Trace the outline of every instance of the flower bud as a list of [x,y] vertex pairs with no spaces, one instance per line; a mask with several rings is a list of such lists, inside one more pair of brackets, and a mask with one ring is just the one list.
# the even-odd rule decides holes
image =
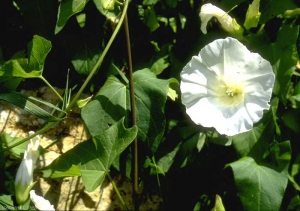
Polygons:
[[[28,198],[29,194],[29,192],[35,183],[33,181],[33,172],[39,153],[38,149],[40,140],[39,136],[37,136],[33,138],[28,142],[27,148],[24,153],[24,156],[19,168],[18,169],[15,180],[15,193],[18,204],[24,204]],[[35,134],[33,133],[35,132],[31,131],[29,133],[30,135]]]
[[232,35],[238,38],[242,38],[243,30],[243,28],[231,17],[225,12],[219,8],[209,3],[208,4],[204,4],[201,8],[200,14],[201,24],[201,30],[205,35],[207,32],[207,24],[209,20],[213,17],[216,17],[220,23],[223,29],[225,30]]

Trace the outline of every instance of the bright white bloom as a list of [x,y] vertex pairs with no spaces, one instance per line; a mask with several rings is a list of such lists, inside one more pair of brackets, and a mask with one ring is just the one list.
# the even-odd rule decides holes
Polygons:
[[[24,156],[20,166],[17,172],[15,180],[15,189],[16,199],[19,205],[25,203],[28,198],[29,194],[29,192],[34,184],[33,181],[33,172],[38,156],[39,158],[39,153],[38,149],[40,141],[40,137],[37,135],[28,142],[27,148],[24,153]],[[30,130],[29,135],[35,134],[34,133],[34,132]]]
[[235,36],[238,38],[242,37],[243,29],[237,22],[224,11],[221,9],[209,3],[208,4],[204,4],[201,8],[200,15],[199,13],[201,20],[201,30],[205,35],[207,32],[207,24],[209,20],[213,17],[217,18],[221,25],[226,31]]
[[186,112],[195,123],[207,127],[213,127],[221,134],[231,136],[251,130],[254,124],[262,118],[264,109],[269,109],[269,103],[271,96],[275,78],[271,65],[257,53],[252,53],[242,44],[238,40],[229,37],[225,39],[218,39],[207,45],[201,50],[198,56],[194,56],[188,64],[183,69],[181,73],[181,82],[180,87],[182,94],[182,102],[186,107]]
[[41,196],[37,195],[35,192],[35,190],[31,190],[30,193],[30,198],[31,200],[34,204],[36,208],[40,210],[51,211],[55,211],[54,206],[47,200]]

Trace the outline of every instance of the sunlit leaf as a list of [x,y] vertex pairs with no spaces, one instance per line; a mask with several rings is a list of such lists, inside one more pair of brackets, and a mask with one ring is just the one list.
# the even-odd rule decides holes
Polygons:
[[115,5],[115,0],[101,0],[102,5],[105,10],[113,10]]
[[39,78],[42,74],[44,66],[45,60],[47,56],[51,49],[51,42],[39,36],[35,35],[32,40],[28,45],[28,52],[29,58],[23,58],[13,59],[8,61],[4,63],[0,70],[0,83],[6,85],[4,84],[8,84],[7,89],[12,91],[16,89],[23,77],[24,78]]
[[[94,3],[99,12],[103,15],[109,20],[116,20],[117,16],[120,14],[120,10],[121,11],[119,6],[114,6],[113,9],[105,9],[103,6],[102,1],[98,0],[93,0]],[[107,0],[105,1],[110,1],[115,2],[115,0]]]
[[119,121],[108,129],[93,137],[93,141],[86,141],[79,144],[72,149],[55,160],[47,169],[43,170],[45,176],[56,177],[54,178],[69,176],[73,176],[77,174],[79,169],[87,191],[92,191],[101,185],[112,163],[133,140],[137,134],[137,127],[133,127],[127,130],[124,126],[124,118]]
[[76,14],[76,18],[78,23],[81,28],[83,28],[85,26],[86,18],[86,13],[81,13],[77,15]]
[[37,105],[32,102],[35,101],[41,103],[42,103],[50,108],[55,109],[60,112],[64,112],[57,107],[51,104],[44,101],[38,100],[20,93],[15,92],[17,93],[6,93],[0,94],[0,100],[2,100],[10,103],[40,118],[50,122],[54,121],[59,121],[62,119],[60,118],[54,117],[53,115],[41,108]]
[[280,208],[285,191],[288,181],[287,176],[288,170],[289,160],[282,160],[280,156],[285,156],[285,154],[291,154],[291,150],[289,142],[285,142],[278,144],[276,144],[279,151],[271,151],[270,154],[271,159],[267,159],[257,163],[256,159],[247,156],[242,158],[239,160],[229,164],[233,171],[234,177],[235,185],[237,189],[237,193],[242,203],[244,209],[242,210],[249,211],[256,210],[260,211],[269,210],[279,210]]
[[248,30],[253,27],[257,27],[259,19],[261,15],[260,11],[259,13],[260,0],[254,0],[249,6],[246,14],[246,18],[244,24],[245,28]]
[[211,211],[225,211],[224,204],[223,206],[222,198],[218,195],[216,195],[215,200],[215,204]]
[[2,207],[8,210],[15,210],[16,207],[15,206],[11,195],[9,195],[1,194],[0,197],[0,207]]
[[[138,135],[138,139],[147,143],[150,149],[155,152],[162,138],[164,132],[165,124],[164,107],[166,102],[169,83],[168,80],[157,79],[154,73],[153,73],[148,69],[144,69],[135,72],[133,75],[136,109],[137,116],[136,119],[139,130]],[[90,132],[93,136],[108,128],[109,125],[113,124],[123,117],[127,117],[128,122],[130,118],[130,110],[129,85],[122,83],[119,79],[114,76],[110,76],[93,101],[86,105],[82,110],[82,116]]]
[[58,11],[58,17],[55,29],[55,34],[59,33],[63,28],[67,22],[69,18],[78,13],[82,11],[85,7],[89,0],[65,0],[61,1]]

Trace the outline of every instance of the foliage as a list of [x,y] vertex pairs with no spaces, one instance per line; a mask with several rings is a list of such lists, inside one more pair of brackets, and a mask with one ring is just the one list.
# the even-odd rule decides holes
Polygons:
[[[212,128],[206,128],[194,124],[185,113],[185,109],[181,102],[179,86],[180,72],[193,55],[197,55],[202,47],[216,39],[230,36],[214,21],[209,22],[206,36],[201,33],[199,11],[204,2],[199,0],[133,0],[129,2],[128,13],[130,43],[126,42],[126,37],[122,30],[116,35],[122,23],[127,2],[102,0],[63,0],[58,2],[50,0],[28,0],[28,4],[20,0],[0,2],[3,11],[9,11],[4,18],[8,23],[1,22],[0,51],[0,100],[16,105],[44,120],[46,124],[35,134],[41,134],[68,116],[68,112],[75,106],[79,96],[83,92],[94,95],[93,99],[81,105],[81,115],[92,138],[78,145],[58,158],[51,164],[41,171],[44,177],[53,179],[69,176],[82,176],[87,191],[95,190],[109,173],[114,168],[134,181],[134,169],[138,168],[140,181],[155,181],[163,199],[162,209],[171,210],[300,210],[299,192],[300,150],[299,146],[300,120],[300,82],[299,52],[300,48],[299,29],[300,20],[298,14],[287,16],[286,10],[293,11],[300,6],[299,2],[291,0],[283,1],[261,0],[258,12],[256,0],[254,12],[248,14],[252,20],[246,24],[241,42],[250,50],[257,53],[270,62],[276,75],[270,109],[264,112],[264,116],[250,131],[230,137],[220,135]],[[0,205],[12,211],[17,206],[13,189],[10,182],[15,176],[16,169],[10,169],[7,164],[12,157],[19,157],[25,149],[28,140],[2,133],[0,151],[2,186],[1,184]],[[246,20],[247,11],[252,1],[238,0],[208,1],[228,12],[242,27]],[[30,89],[44,84],[50,87],[62,104],[54,105],[20,93],[21,87]],[[134,155],[130,145],[137,137],[138,143],[138,166],[128,165]],[[129,71],[131,62],[128,58],[127,44],[130,44],[133,68],[132,79]],[[67,87],[65,95],[61,96],[55,91],[54,87]],[[132,118],[133,108],[136,113],[136,126]],[[70,99],[68,90],[73,90],[75,96]],[[37,106],[41,104],[50,108],[45,110]],[[136,104],[132,104],[132,95]]]

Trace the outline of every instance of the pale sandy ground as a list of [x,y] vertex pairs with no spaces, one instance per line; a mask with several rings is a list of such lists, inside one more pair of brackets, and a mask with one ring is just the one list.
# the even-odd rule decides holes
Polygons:
[[[44,180],[37,170],[49,164],[62,153],[66,152],[77,144],[88,139],[89,135],[79,114],[79,110],[75,110],[70,113],[66,119],[60,122],[57,126],[45,133],[42,137],[41,145],[44,147],[48,146],[54,140],[59,138],[58,142],[49,148],[50,151],[40,157],[36,169],[35,177],[38,182],[34,187],[37,194],[42,195],[51,202],[55,206],[56,210],[123,210],[120,202],[115,192],[111,183],[106,179],[102,185],[93,192],[86,192],[84,186],[80,177],[69,177],[53,180]],[[10,105],[0,100],[0,129],[2,135],[4,133],[13,134],[18,137],[27,137],[30,130],[35,131],[41,126],[43,122],[32,115],[20,109]],[[124,200],[130,209],[132,206],[132,184],[130,180],[118,174],[114,179]],[[138,210],[158,210],[162,200],[158,195],[149,195],[145,189],[139,197],[140,204]],[[28,95],[42,99],[53,104],[58,103],[57,99],[48,88],[44,87],[37,90],[29,91],[23,91]],[[61,94],[64,90],[57,89]]]

